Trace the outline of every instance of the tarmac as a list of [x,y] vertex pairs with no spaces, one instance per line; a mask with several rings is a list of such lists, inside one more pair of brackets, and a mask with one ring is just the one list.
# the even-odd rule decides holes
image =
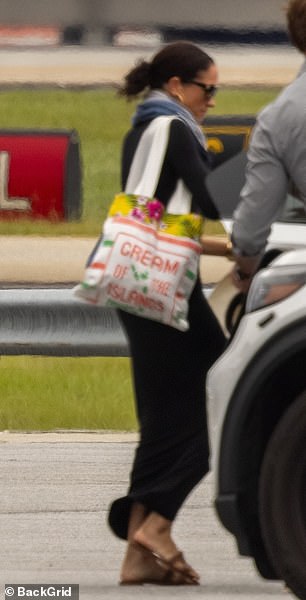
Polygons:
[[280,582],[266,581],[259,576],[251,559],[239,557],[234,540],[221,526],[213,509],[214,486],[211,474],[190,495],[178,516],[174,526],[174,537],[179,547],[183,549],[187,559],[200,573],[201,585],[197,587],[118,586],[120,566],[125,548],[124,543],[113,536],[107,524],[107,514],[110,501],[125,493],[128,483],[128,473],[135,449],[137,435],[111,432],[80,432],[24,433],[2,432],[0,436],[0,524],[1,534],[0,557],[0,590],[7,584],[65,584],[80,584],[80,600],[99,600],[106,597],[112,600],[186,599],[203,598],[207,600],[281,600],[294,597],[289,593],[284,594],[284,585]]
[[[118,84],[131,67],[141,58],[148,59],[157,51],[158,47],[147,48],[99,46],[95,47],[80,46],[68,47],[12,49],[0,49],[0,86],[19,85],[93,86],[100,85]],[[237,45],[209,45],[204,47],[215,60],[219,70],[221,86],[254,85],[284,86],[294,78],[303,61],[302,55],[289,45],[267,46],[241,44]]]

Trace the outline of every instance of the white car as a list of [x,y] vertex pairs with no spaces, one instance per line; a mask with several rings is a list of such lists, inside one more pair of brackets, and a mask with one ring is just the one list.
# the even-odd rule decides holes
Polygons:
[[[211,369],[207,377],[208,417],[212,451],[212,467],[216,481],[215,504],[220,521],[236,538],[240,554],[253,557],[261,576],[271,579],[282,579],[299,598],[306,599],[306,248],[282,253],[254,277],[247,299],[244,313],[224,353]],[[304,223],[276,224],[270,240],[271,246],[281,248],[306,245],[305,214]]]
[[[268,241],[267,250],[257,274],[253,279],[247,298],[237,292],[228,308],[226,318],[222,315],[222,323],[228,330],[227,349],[207,374],[207,405],[211,452],[211,462],[215,483],[215,506],[221,522],[236,537],[239,553],[253,558],[261,575],[269,579],[282,579],[299,598],[306,600],[306,217],[304,204],[292,188],[281,215],[273,226]],[[208,177],[208,188],[222,216],[225,229],[231,231],[231,216],[236,205],[244,179],[246,156],[243,151],[222,163]]]

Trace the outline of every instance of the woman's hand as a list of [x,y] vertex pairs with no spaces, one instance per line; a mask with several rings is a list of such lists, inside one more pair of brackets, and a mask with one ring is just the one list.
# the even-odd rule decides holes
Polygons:
[[243,293],[247,293],[258,265],[260,261],[260,255],[248,257],[246,256],[234,256],[236,263],[232,271],[232,281],[235,286]]

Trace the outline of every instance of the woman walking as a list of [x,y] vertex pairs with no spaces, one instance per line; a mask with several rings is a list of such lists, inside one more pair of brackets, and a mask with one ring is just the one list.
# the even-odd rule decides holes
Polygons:
[[[183,332],[163,324],[120,311],[119,315],[129,341],[132,363],[136,408],[140,431],[140,441],[136,451],[127,495],[114,501],[109,511],[109,524],[116,535],[128,542],[121,570],[121,584],[141,584],[147,582],[159,584],[199,584],[199,575],[186,561],[183,554],[177,547],[172,535],[173,521],[188,495],[207,473],[209,468],[209,452],[205,400],[205,380],[207,371],[223,350],[225,341],[222,331],[203,294],[199,276],[189,301],[189,329]],[[218,74],[215,62],[201,49],[188,41],[166,45],[150,62],[142,61],[127,74],[120,93],[130,98],[145,94],[134,115],[132,128],[124,140],[122,156],[122,185],[124,189],[137,145],[152,120],[162,115],[170,115],[175,117],[170,124],[168,143],[155,195],[166,207],[179,181],[183,182],[191,195],[191,210],[211,219],[218,219],[218,213],[205,187],[205,179],[210,170],[206,141],[200,126],[208,109],[214,107]]]

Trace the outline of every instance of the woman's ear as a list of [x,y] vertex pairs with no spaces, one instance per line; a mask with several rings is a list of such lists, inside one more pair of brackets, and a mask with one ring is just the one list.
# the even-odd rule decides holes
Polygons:
[[164,88],[169,95],[178,100],[183,103],[183,86],[181,80],[178,76],[173,76],[164,84]]

